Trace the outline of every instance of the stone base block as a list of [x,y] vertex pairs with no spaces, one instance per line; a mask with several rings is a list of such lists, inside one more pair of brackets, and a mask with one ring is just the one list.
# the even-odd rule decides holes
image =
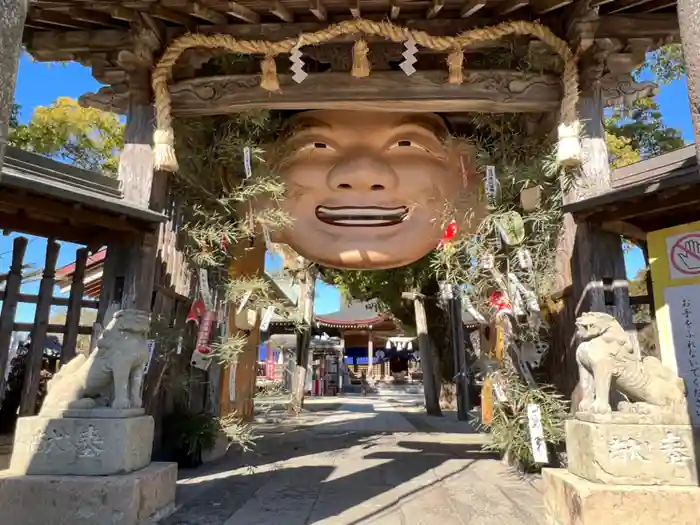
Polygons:
[[128,473],[142,468],[150,464],[154,429],[153,417],[148,416],[117,418],[53,418],[41,416],[19,418],[17,425],[10,469],[15,474],[96,476]]
[[7,471],[0,473],[0,506],[3,525],[45,525],[54,524],[87,525],[144,525],[149,519],[166,515],[174,509],[177,469],[175,463],[153,463],[145,468],[129,474],[102,477],[80,476],[53,476],[35,475],[31,476],[17,475]]
[[572,474],[596,483],[643,485],[664,485],[698,486],[698,479],[695,454],[696,444],[700,445],[699,428],[681,424],[644,424],[582,421],[578,419],[566,420],[566,441],[568,469]]
[[543,469],[543,487],[545,511],[550,525],[658,525],[664,523],[676,525],[697,525],[700,505],[700,487],[676,486],[655,486],[609,485],[591,482],[574,475],[564,469]]

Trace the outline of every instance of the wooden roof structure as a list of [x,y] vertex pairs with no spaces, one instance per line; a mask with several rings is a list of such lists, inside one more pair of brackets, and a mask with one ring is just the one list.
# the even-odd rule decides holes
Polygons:
[[562,210],[572,214],[576,222],[586,222],[600,225],[603,229],[645,242],[648,232],[700,220],[700,168],[698,167],[695,146],[692,144],[672,152],[645,160],[613,171],[613,190],[584,200],[565,205]]
[[[409,28],[425,30],[432,36],[453,36],[467,30],[510,20],[537,20],[575,47],[608,57],[604,67],[610,77],[604,81],[605,95],[610,104],[619,101],[638,89],[651,89],[647,82],[638,87],[629,75],[644,59],[645,52],[679,37],[675,0],[401,0],[228,0],[33,0],[29,11],[24,38],[27,51],[38,61],[77,61],[92,68],[93,76],[106,86],[97,93],[82,96],[83,104],[124,114],[127,110],[129,93],[136,89],[135,70],[151,64],[176,37],[191,33],[231,35],[236,38],[277,41],[317,30],[347,19],[388,20]],[[461,85],[445,85],[445,55],[421,48],[415,66],[418,72],[408,77],[398,68],[404,45],[368,37],[372,74],[367,78],[355,79],[350,76],[353,36],[336,38],[331,44],[304,47],[302,51],[308,77],[301,85],[292,81],[287,58],[276,59],[282,94],[273,94],[259,89],[260,57],[224,59],[225,51],[194,49],[186,51],[173,70],[171,89],[174,116],[198,116],[227,113],[258,107],[273,109],[307,108],[310,101],[335,107],[391,110],[399,105],[417,110],[449,112],[504,112],[543,113],[557,110],[561,101],[560,64],[555,53],[543,43],[525,36],[475,44],[466,49],[465,80]],[[625,89],[618,87],[620,77],[627,82]],[[380,103],[391,97],[389,105]]]
[[111,241],[125,239],[139,232],[154,231],[165,218],[162,214],[135,205],[124,200],[119,180],[101,174],[84,170],[32,153],[7,146],[0,182],[0,224],[3,229],[34,235],[44,236],[98,247]]

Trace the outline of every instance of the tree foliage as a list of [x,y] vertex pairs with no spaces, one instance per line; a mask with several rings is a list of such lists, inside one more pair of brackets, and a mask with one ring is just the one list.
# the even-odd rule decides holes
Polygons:
[[679,130],[666,126],[663,120],[663,116],[657,103],[652,97],[637,99],[629,108],[623,107],[615,109],[605,122],[608,137],[614,140],[608,144],[614,147],[611,161],[615,168],[625,164],[622,160],[640,160],[660,155],[685,146]]
[[118,154],[123,146],[124,128],[117,115],[92,108],[82,108],[76,100],[66,97],[61,97],[48,106],[41,106],[36,108],[28,124],[20,124],[18,120],[19,107],[14,104],[8,143],[16,147],[51,157],[84,169],[102,172],[106,174],[116,174],[118,167]]
[[664,46],[648,54],[644,65],[638,69],[635,74],[638,78],[644,70],[648,70],[655,78],[656,82],[664,85],[674,81],[682,79],[685,75],[685,64],[681,44],[677,43]]

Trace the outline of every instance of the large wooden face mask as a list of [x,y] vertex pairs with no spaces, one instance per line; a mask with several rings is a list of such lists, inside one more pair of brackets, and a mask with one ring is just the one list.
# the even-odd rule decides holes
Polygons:
[[446,130],[443,121],[433,114],[367,112],[363,111],[320,110],[301,113],[296,117],[288,143],[283,146],[289,152],[280,166],[280,174],[287,187],[287,195],[281,205],[294,219],[294,226],[281,233],[281,240],[307,259],[330,267],[352,269],[382,269],[399,267],[418,260],[436,247],[444,228],[442,215],[446,200],[457,197],[462,187],[462,172],[459,155],[447,149],[445,143]]

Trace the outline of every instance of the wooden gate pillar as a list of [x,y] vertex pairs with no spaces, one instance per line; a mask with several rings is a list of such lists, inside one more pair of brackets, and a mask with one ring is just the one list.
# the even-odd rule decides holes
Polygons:
[[[574,321],[581,314],[588,311],[606,312],[614,315],[625,329],[636,339],[632,331],[634,327],[628,292],[622,243],[620,235],[607,232],[592,224],[576,224],[571,214],[565,214],[564,223],[557,256],[557,289],[563,291],[563,304],[559,304],[554,316],[554,350],[550,358],[558,361],[551,364],[555,384],[567,394],[573,391],[578,381],[578,374],[575,357],[576,346]],[[576,186],[564,196],[564,204],[578,201],[611,190],[611,176],[603,122],[604,103],[601,86],[602,58],[595,48],[591,48],[581,61],[581,95],[579,105],[579,116],[583,125],[582,136],[583,164]]]
[[28,6],[28,0],[0,0],[0,51],[0,101],[0,178],[2,177],[1,170],[3,164],[5,147],[7,142],[9,124],[14,96],[16,78],[24,24]]
[[700,166],[700,0],[677,0],[677,6],[679,23],[684,59],[686,67],[687,82],[694,133],[697,159]]

